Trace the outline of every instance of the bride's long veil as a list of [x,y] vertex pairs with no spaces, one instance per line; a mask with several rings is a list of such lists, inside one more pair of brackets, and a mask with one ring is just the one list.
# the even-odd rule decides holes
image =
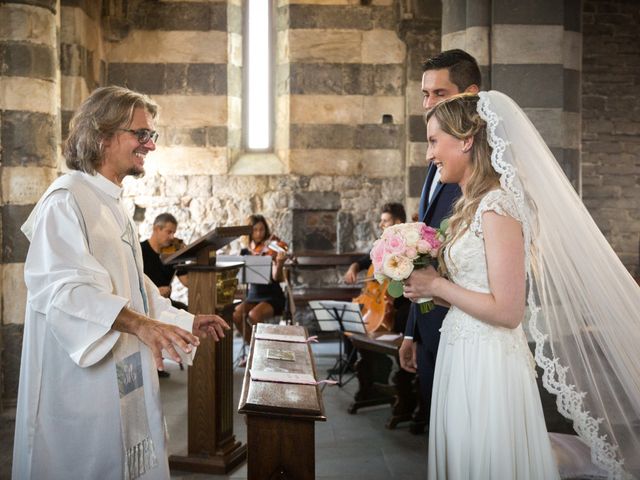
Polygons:
[[501,186],[514,194],[522,214],[526,244],[531,245],[527,275],[528,288],[529,332],[536,342],[535,360],[544,371],[543,384],[547,390],[556,395],[559,412],[573,421],[574,429],[591,448],[593,462],[607,470],[610,478],[640,477],[640,289],[607,242],[539,134],[521,109],[506,95],[492,91],[480,93],[478,112],[488,124],[489,141],[493,148],[492,165],[501,175]]

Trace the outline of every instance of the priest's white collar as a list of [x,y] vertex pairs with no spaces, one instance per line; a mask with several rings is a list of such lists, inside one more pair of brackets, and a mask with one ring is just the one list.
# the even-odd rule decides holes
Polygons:
[[119,186],[112,182],[102,175],[97,172],[94,176],[84,172],[80,172],[91,184],[108,195],[112,197],[116,200],[122,198],[123,188]]

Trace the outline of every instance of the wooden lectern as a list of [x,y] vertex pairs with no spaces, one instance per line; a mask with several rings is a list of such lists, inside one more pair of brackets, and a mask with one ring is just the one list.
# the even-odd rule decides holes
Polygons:
[[[170,468],[174,469],[213,474],[224,474],[232,470],[246,459],[246,446],[237,441],[233,433],[233,336],[230,332],[217,343],[210,339],[202,340],[195,356],[193,365],[188,369],[188,452],[186,456],[173,455],[169,457]],[[188,272],[189,296],[189,312],[193,314],[220,314],[230,325],[234,295],[237,284],[236,276],[243,263],[216,263],[215,251],[242,235],[251,234],[251,226],[217,228],[175,253],[163,259],[165,264],[180,264],[180,269]]]
[[239,406],[239,412],[247,415],[248,471],[248,480],[276,479],[281,480],[310,480],[315,478],[315,421],[326,421],[319,386],[313,385],[257,381],[252,378],[251,372],[274,372],[309,375],[317,378],[312,352],[308,343],[296,343],[274,340],[256,339],[260,334],[285,335],[307,339],[306,329],[299,326],[283,326],[259,324],[254,327],[249,356]]

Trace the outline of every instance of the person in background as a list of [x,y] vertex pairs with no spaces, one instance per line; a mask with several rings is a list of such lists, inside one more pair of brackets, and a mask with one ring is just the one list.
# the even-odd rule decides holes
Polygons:
[[[158,288],[161,295],[171,301],[172,306],[186,311],[188,306],[183,303],[170,298],[172,289],[171,284],[173,279],[176,274],[176,270],[174,266],[164,264],[161,259],[161,255],[164,249],[172,248],[177,244],[175,236],[177,229],[177,221],[174,216],[169,213],[163,213],[154,218],[152,235],[149,239],[141,242],[144,272]],[[188,274],[177,272],[178,278],[183,285],[187,286]],[[158,370],[159,377],[164,378],[170,377],[169,372],[162,370]]]
[[249,284],[248,294],[245,300],[235,308],[233,315],[233,321],[237,329],[243,336],[245,342],[249,343],[251,339],[252,326],[283,313],[285,306],[285,296],[280,284],[284,279],[284,273],[283,269],[286,258],[287,245],[271,233],[267,221],[264,216],[257,214],[250,216],[248,223],[252,228],[248,248],[244,248],[241,252],[242,255],[270,255],[273,259],[270,283],[262,284]]
[[[385,203],[381,209],[379,227],[382,232],[390,226],[406,222],[406,213],[402,204],[398,203]],[[393,304],[395,313],[394,320],[393,331],[399,333],[404,333],[411,302],[402,296],[394,299]],[[358,273],[362,271],[367,271],[371,265],[371,259],[368,254],[363,256],[350,265],[343,278],[345,283],[351,285],[356,284]],[[345,342],[345,346],[351,346],[351,342]]]
[[188,277],[187,273],[176,271],[175,266],[163,264],[161,257],[164,249],[173,248],[178,242],[175,236],[178,226],[176,218],[171,213],[162,213],[155,218],[153,224],[153,230],[149,239],[141,242],[144,265],[144,272],[153,282],[158,288],[162,296],[170,299],[173,306],[185,310],[188,308],[184,303],[176,301],[170,298],[171,294],[171,283],[175,275],[186,288]]

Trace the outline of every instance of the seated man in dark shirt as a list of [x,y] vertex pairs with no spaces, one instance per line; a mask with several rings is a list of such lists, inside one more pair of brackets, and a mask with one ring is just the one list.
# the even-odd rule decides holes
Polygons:
[[[149,277],[158,288],[162,296],[170,299],[173,306],[182,309],[187,310],[187,306],[183,303],[170,298],[171,292],[171,285],[174,275],[178,274],[178,278],[183,285],[187,286],[187,274],[176,270],[174,266],[162,264],[160,255],[163,249],[171,246],[174,242],[175,235],[177,228],[177,221],[175,217],[169,213],[162,213],[155,218],[153,225],[153,231],[151,237],[141,243],[144,273]],[[158,371],[159,377],[170,377],[169,373],[165,371]]]
[[[178,278],[183,285],[187,286],[187,274],[176,270],[174,266],[162,264],[160,255],[163,248],[167,248],[173,244],[177,227],[177,221],[175,217],[169,213],[162,213],[155,218],[153,225],[153,231],[151,236],[148,240],[141,242],[144,267],[144,272],[154,283],[159,289],[162,296],[170,298],[171,292],[171,285],[174,275],[178,274]],[[174,307],[186,310],[187,306],[184,303],[172,300],[171,301]]]

